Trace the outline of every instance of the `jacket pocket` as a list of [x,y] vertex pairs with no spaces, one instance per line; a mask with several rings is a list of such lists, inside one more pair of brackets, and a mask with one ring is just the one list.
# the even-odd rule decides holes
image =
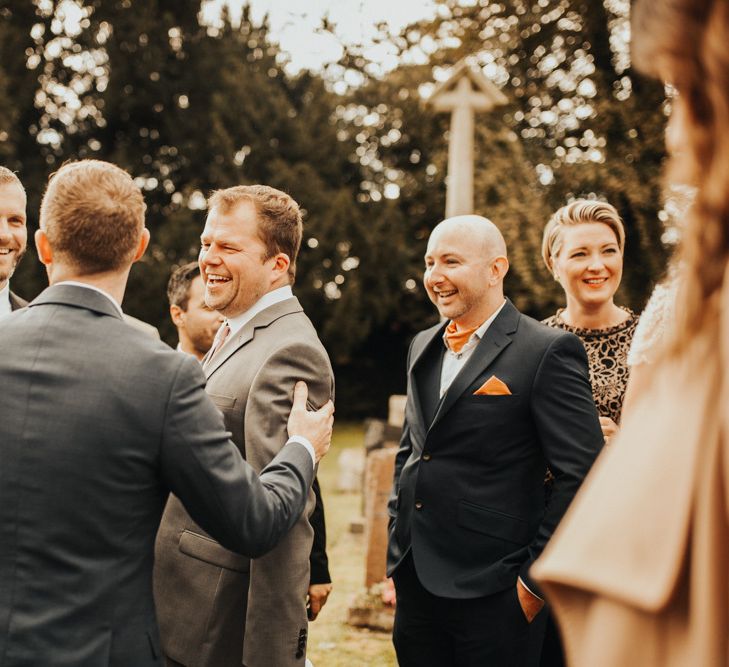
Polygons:
[[182,553],[215,566],[243,573],[248,573],[250,569],[250,558],[240,555],[226,549],[212,539],[185,529],[181,535],[179,541],[179,549]]
[[459,502],[457,512],[457,523],[461,527],[522,546],[526,545],[532,537],[528,522],[523,519],[495,510],[483,507],[464,500]]

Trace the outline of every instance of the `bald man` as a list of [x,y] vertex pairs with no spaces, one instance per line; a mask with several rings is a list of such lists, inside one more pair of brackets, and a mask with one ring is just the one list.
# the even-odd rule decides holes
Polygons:
[[[389,503],[388,574],[394,578],[397,598],[393,639],[400,667],[522,666],[526,664],[530,624],[543,606],[542,593],[529,576],[529,567],[543,549],[602,446],[603,439],[591,391],[585,350],[576,335],[547,327],[522,314],[504,297],[503,282],[509,267],[504,239],[494,223],[479,216],[460,216],[440,222],[430,236],[425,257],[424,288],[444,321],[414,337],[408,356],[408,392],[404,428],[396,460],[393,493]],[[555,479],[546,498],[544,479],[548,467]]]

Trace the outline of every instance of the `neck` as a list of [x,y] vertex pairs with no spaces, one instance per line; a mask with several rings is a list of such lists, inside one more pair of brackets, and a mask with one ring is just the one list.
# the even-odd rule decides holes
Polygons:
[[110,295],[120,306],[123,300],[130,267],[118,271],[92,274],[88,275],[78,275],[77,271],[68,267],[60,265],[53,265],[49,270],[49,283],[53,285],[60,282],[69,281],[73,281],[95,287],[102,290]]
[[183,332],[179,332],[179,342],[181,351],[182,351],[197,358],[200,362],[204,358],[205,354],[196,349],[190,340]]
[[568,303],[565,309],[561,314],[561,319],[567,324],[576,328],[593,329],[603,329],[618,325],[627,319],[628,315],[624,310],[615,305],[612,299],[603,303],[597,304],[581,304],[568,298]]
[[503,295],[484,308],[474,312],[469,312],[465,315],[459,318],[452,320],[456,330],[461,330],[476,329],[487,320],[502,306],[504,299]]

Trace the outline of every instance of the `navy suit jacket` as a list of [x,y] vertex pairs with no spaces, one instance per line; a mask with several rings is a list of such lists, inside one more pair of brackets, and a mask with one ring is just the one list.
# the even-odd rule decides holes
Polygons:
[[[408,385],[404,427],[395,465],[394,489],[388,506],[390,518],[388,572],[392,573],[410,550],[421,585],[434,594],[445,598],[469,598],[485,596],[513,586],[520,575],[533,592],[540,592],[527,570],[541,552],[601,448],[603,439],[589,381],[587,358],[581,342],[575,335],[545,326],[522,314],[508,300],[440,401],[439,396],[440,373],[444,350],[442,323],[416,335],[408,354]],[[475,395],[476,391],[493,375],[509,387],[511,395]],[[545,473],[548,466],[555,478],[549,497],[545,497]]]

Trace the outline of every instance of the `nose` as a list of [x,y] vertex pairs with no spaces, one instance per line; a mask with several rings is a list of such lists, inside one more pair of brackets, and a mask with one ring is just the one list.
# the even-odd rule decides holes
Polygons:
[[0,217],[0,242],[4,243],[8,243],[12,240],[12,236],[10,232],[10,227],[7,223],[7,221],[4,217]]
[[201,249],[199,256],[199,263],[203,265],[213,265],[219,263],[219,259],[214,251],[214,244],[205,249]]
[[442,281],[442,274],[439,268],[434,264],[426,269],[424,275],[424,280],[427,285],[432,286],[437,284]]
[[593,271],[600,271],[605,267],[604,262],[602,257],[599,253],[595,253],[590,257],[590,261],[588,266],[588,270]]

